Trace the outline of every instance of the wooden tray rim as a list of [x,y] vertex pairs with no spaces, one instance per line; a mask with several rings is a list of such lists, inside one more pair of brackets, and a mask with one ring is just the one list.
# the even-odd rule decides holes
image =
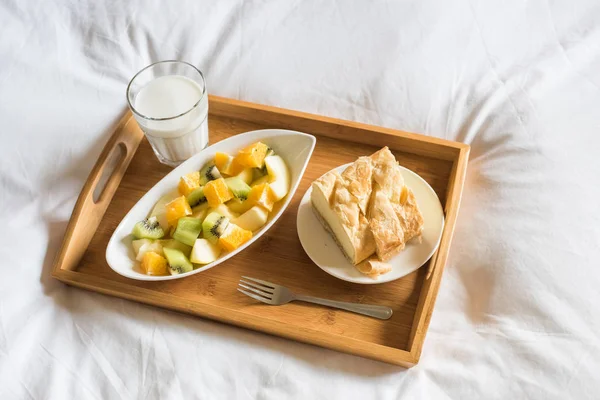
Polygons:
[[[385,141],[385,136],[392,136],[409,147],[411,153],[453,161],[444,208],[446,219],[440,245],[430,262],[431,270],[422,286],[413,322],[409,343],[409,351],[345,337],[339,341],[340,335],[294,326],[271,320],[265,325],[261,325],[262,318],[213,305],[181,302],[177,304],[164,301],[177,296],[77,272],[76,269],[96,230],[121,180],[143,137],[142,133],[129,110],[123,117],[105,147],[86,181],[75,206],[60,249],[54,261],[52,276],[67,284],[109,295],[169,309],[340,351],[407,367],[413,366],[419,361],[428,326],[431,318],[454,230],[464,184],[470,147],[465,144],[413,133],[359,123],[210,95],[209,100],[209,114],[265,124],[270,124],[277,128],[298,130],[347,141],[369,144]],[[106,161],[118,148],[125,153],[108,180],[100,198],[94,202],[92,195],[106,165]],[[95,227],[90,231],[82,230],[77,221],[84,216],[87,220],[86,225]],[[122,135],[126,127],[134,134]],[[358,133],[370,133],[369,139]]]

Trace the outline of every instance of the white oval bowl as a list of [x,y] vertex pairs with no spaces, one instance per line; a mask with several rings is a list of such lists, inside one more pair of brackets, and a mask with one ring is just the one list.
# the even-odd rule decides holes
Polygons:
[[[172,171],[161,180],[143,196],[122,220],[111,237],[106,250],[106,259],[111,269],[123,276],[133,279],[147,281],[160,281],[184,278],[207,270],[216,266],[234,256],[252,244],[266,232],[280,217],[288,206],[295,193],[309,161],[315,146],[316,140],[314,136],[299,132],[277,129],[267,129],[248,132],[231,137],[206,148],[183,163]],[[257,141],[261,141],[274,149],[276,153],[282,157],[288,166],[291,180],[289,193],[283,200],[277,203],[266,224],[253,235],[252,239],[233,251],[225,254],[213,262],[184,274],[161,276],[150,276],[136,270],[139,266],[134,254],[131,244],[132,238],[131,231],[136,223],[146,218],[158,200],[165,194],[177,188],[178,183],[181,176],[200,169],[203,165],[213,159],[216,152],[222,152],[234,154],[241,149]]]

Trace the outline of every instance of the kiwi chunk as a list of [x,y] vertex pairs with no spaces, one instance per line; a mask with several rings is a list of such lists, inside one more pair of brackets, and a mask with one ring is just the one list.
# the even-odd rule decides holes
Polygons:
[[176,229],[173,234],[173,238],[178,241],[189,246],[193,246],[195,242],[202,230],[202,221],[196,218],[192,217],[183,217],[178,220]]
[[210,181],[218,179],[222,177],[217,167],[213,164],[208,164],[200,170],[200,185],[204,185]]
[[242,200],[246,200],[250,191],[251,191],[251,187],[247,184],[239,177],[232,177],[224,179],[228,187],[236,198]]
[[205,239],[209,240],[211,243],[216,244],[220,236],[222,235],[229,224],[229,219],[222,215],[217,212],[212,212],[203,220],[202,225],[203,235]]
[[202,186],[195,189],[187,196],[187,200],[191,208],[206,202],[207,200],[205,195],[204,194],[204,190]]
[[170,248],[162,248],[169,265],[169,272],[173,275],[189,272],[193,270],[193,265],[185,255],[179,250],[174,249]]
[[133,236],[137,239],[161,239],[164,235],[164,231],[161,227],[156,217],[151,217],[141,221],[137,222],[134,226],[132,232]]
[[192,246],[189,246],[174,239],[170,239],[166,240],[161,240],[160,243],[162,246],[164,251],[164,248],[168,248],[178,250],[182,252],[186,257],[190,256],[192,250]]

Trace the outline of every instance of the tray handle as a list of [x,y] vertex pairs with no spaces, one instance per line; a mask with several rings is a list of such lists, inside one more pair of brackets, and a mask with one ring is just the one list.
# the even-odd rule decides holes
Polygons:
[[55,260],[53,272],[56,276],[60,269],[72,271],[76,269],[99,225],[116,191],[143,137],[143,133],[129,110],[120,121],[115,131],[105,146],[90,174],[79,196],[70,219],[62,246]]

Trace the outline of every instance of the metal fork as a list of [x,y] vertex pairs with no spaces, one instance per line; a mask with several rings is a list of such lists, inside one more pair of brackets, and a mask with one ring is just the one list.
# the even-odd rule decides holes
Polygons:
[[237,290],[254,299],[270,305],[283,305],[295,300],[313,303],[345,310],[385,320],[389,319],[392,315],[393,311],[390,307],[338,301],[296,294],[291,291],[286,287],[262,280],[245,276],[241,278]]

